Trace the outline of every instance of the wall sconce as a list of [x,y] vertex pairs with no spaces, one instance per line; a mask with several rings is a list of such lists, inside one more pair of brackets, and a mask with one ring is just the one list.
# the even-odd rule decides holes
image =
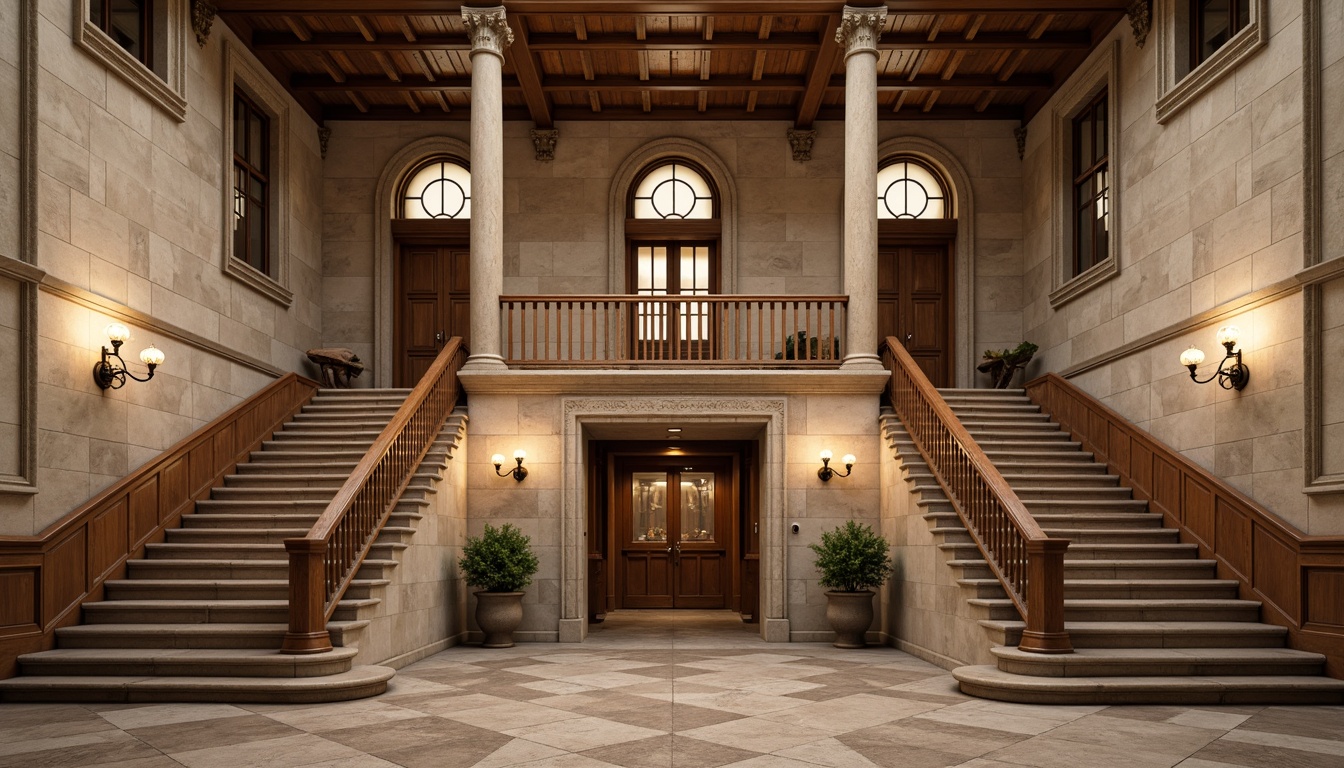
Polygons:
[[843,477],[847,477],[852,473],[852,468],[856,461],[855,455],[847,454],[843,456],[842,461],[845,466],[845,472],[842,474],[829,466],[833,453],[829,450],[822,450],[820,454],[820,458],[822,462],[822,467],[818,469],[817,474],[821,481],[826,482],[830,480],[833,476]]
[[[130,337],[130,331],[125,325],[113,322],[106,327],[105,331],[112,345],[111,352],[104,345],[101,349],[101,360],[93,367],[93,375],[96,383],[102,389],[118,389],[125,385],[127,378],[141,382],[146,382],[153,378],[156,367],[164,362],[165,356],[162,351],[151,345],[141,352],[140,359],[148,368],[147,376],[141,378],[129,372],[124,361],[119,352],[121,346]],[[109,361],[115,358],[116,364]]]
[[1240,333],[1238,327],[1229,325],[1220,328],[1217,334],[1217,341],[1223,345],[1226,351],[1225,357],[1218,365],[1218,370],[1202,381],[1196,377],[1196,369],[1205,359],[1204,353],[1193,345],[1180,355],[1180,362],[1189,369],[1192,380],[1199,384],[1205,384],[1217,379],[1220,386],[1225,389],[1241,390],[1247,385],[1250,375],[1248,367],[1242,362],[1242,351],[1235,349]]
[[505,460],[503,454],[495,454],[492,458],[492,462],[496,470],[497,475],[501,477],[512,476],[516,481],[520,482],[526,478],[528,471],[523,465],[526,455],[522,449],[514,451],[513,457],[516,462],[516,467],[506,472],[501,470]]

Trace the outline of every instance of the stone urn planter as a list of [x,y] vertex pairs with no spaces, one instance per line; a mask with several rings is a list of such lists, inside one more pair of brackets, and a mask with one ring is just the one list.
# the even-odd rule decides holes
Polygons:
[[891,573],[893,566],[888,543],[868,526],[851,520],[841,527],[823,533],[820,542],[809,545],[816,555],[816,566],[821,574],[820,585],[832,589],[826,593],[828,600],[826,617],[836,635],[834,646],[841,648],[863,648],[866,644],[865,633],[872,625],[874,614],[872,588],[880,586]]
[[482,588],[474,593],[477,599],[475,618],[484,636],[483,648],[505,648],[514,646],[513,634],[523,620],[523,589],[528,586],[539,565],[537,558],[531,550],[529,538],[511,524],[504,524],[499,529],[487,524],[481,537],[468,537],[459,565],[466,583]]
[[522,599],[525,592],[491,592],[482,590],[474,593],[477,599],[475,615],[477,623],[484,635],[482,647],[489,648],[507,648],[514,646],[513,633],[521,624],[523,617]]

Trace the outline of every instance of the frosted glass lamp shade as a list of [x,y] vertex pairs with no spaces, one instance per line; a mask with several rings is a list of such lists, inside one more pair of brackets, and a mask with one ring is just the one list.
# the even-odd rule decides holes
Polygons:
[[856,457],[852,454],[846,454],[842,459],[843,464],[847,467],[852,466],[856,463]]
[[124,342],[129,339],[130,335],[129,329],[121,323],[114,322],[106,326],[105,333],[110,341],[118,343]]
[[504,464],[505,458],[502,454],[494,454],[490,462],[498,468]]
[[1198,366],[1204,361],[1205,357],[1204,353],[1197,348],[1192,346],[1182,353],[1180,357],[1180,361],[1183,366]]
[[823,461],[828,461],[832,459],[833,453],[828,449],[820,451],[820,459]]
[[157,366],[162,364],[165,359],[165,353],[152,345],[142,351],[140,355],[140,360],[145,364],[149,366]]
[[1217,334],[1217,342],[1225,346],[1231,345],[1235,346],[1239,339],[1240,335],[1239,327],[1231,325],[1220,328]]

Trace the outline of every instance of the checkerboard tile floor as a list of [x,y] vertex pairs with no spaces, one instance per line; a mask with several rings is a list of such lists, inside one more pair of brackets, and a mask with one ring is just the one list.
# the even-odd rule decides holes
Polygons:
[[580,645],[522,645],[505,651],[458,647],[404,668],[380,698],[326,705],[0,705],[0,766],[83,766],[225,768],[260,766],[327,766],[331,768],[500,766],[569,767],[737,766],[795,768],[867,766],[1000,768],[1155,767],[1344,767],[1344,707],[1064,707],[1004,704],[965,697],[947,672],[887,647],[845,652],[820,644],[766,644],[724,612],[619,612]]

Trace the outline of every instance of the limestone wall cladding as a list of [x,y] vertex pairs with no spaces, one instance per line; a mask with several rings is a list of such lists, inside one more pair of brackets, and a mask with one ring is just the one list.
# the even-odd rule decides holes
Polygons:
[[[840,250],[843,173],[843,123],[820,123],[810,162],[793,162],[783,122],[569,122],[557,124],[560,135],[553,162],[536,161],[528,123],[508,122],[505,126],[504,294],[604,293],[608,291],[610,186],[624,160],[657,138],[678,137],[704,145],[722,161],[736,188],[738,220],[736,290],[742,293],[839,293],[842,287]],[[347,346],[373,361],[375,266],[375,187],[390,158],[411,142],[436,135],[470,141],[466,122],[356,123],[334,123],[326,165],[323,296],[324,338],[328,344]],[[1018,343],[1021,330],[1022,219],[1020,207],[1021,171],[1009,122],[935,123],[882,123],[880,140],[913,135],[937,142],[969,172],[975,202],[976,349]]]
[[[1269,44],[1163,124],[1155,122],[1156,45],[1137,49],[1126,24],[1119,25],[1095,55],[1107,55],[1110,39],[1119,39],[1119,122],[1121,159],[1116,180],[1121,220],[1120,274],[1058,308],[1052,308],[1051,194],[1062,194],[1051,178],[1051,102],[1030,122],[1026,152],[1024,336],[1042,347],[1030,373],[1062,369],[1094,359],[1292,276],[1303,267],[1302,8],[1295,0],[1269,2]],[[1344,529],[1344,521],[1311,520],[1302,487],[1303,317],[1301,293],[1290,293],[1278,300],[1224,317],[1218,323],[1175,335],[1087,370],[1073,380],[1143,428],[1226,479],[1302,529],[1312,532]],[[1241,394],[1193,384],[1178,362],[1179,353],[1193,343],[1217,360],[1216,327],[1229,322],[1239,326],[1252,380]]]
[[10,181],[0,186],[0,255],[20,259],[20,208],[18,180],[20,176],[21,136],[20,126],[21,60],[21,0],[0,0],[0,177]]
[[[322,170],[315,125],[292,101],[287,169],[289,285],[295,296],[291,307],[283,307],[222,272],[223,188],[230,176],[222,166],[222,40],[232,33],[217,21],[208,44],[200,49],[187,29],[187,120],[180,123],[77,47],[71,40],[72,3],[50,0],[38,5],[38,242],[36,264],[50,276],[281,370],[307,370],[302,351],[320,343],[320,197]],[[141,348],[153,341],[168,357],[152,382],[102,393],[89,375],[111,317],[44,289],[38,299],[38,495],[0,497],[0,534],[32,534],[265,384],[269,375],[175,339],[154,335],[130,322],[133,337],[124,350],[135,365]],[[0,99],[9,93],[11,42],[0,43]],[[0,142],[18,135],[11,110],[0,108]],[[17,3],[6,1],[0,15],[7,22]]]

